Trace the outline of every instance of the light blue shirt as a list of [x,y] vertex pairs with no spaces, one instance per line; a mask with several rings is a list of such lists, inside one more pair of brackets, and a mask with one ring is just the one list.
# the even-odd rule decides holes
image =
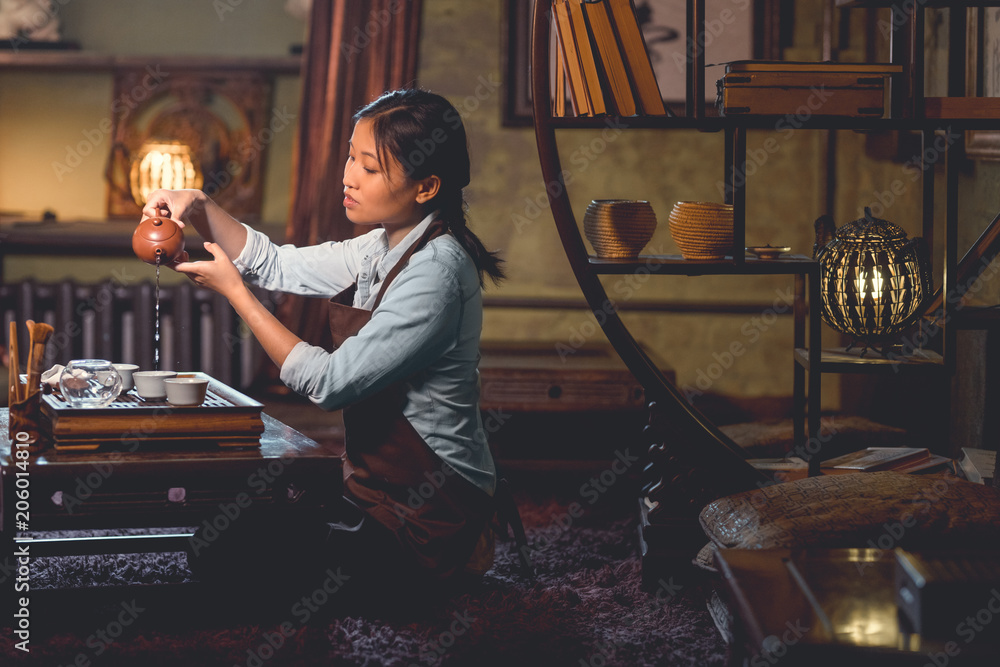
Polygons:
[[[280,369],[280,379],[293,390],[305,396],[325,410],[336,410],[372,395],[396,382],[404,382],[406,398],[402,413],[433,451],[465,478],[492,496],[497,476],[479,411],[479,343],[482,324],[482,297],[478,273],[471,258],[450,233],[437,237],[411,256],[405,268],[395,277],[368,323],[333,353],[301,341],[293,348]],[[266,289],[302,295],[329,298],[358,283],[353,306],[371,310],[383,279],[407,249],[421,237],[437,214],[430,214],[390,252],[383,228],[342,242],[329,242],[307,247],[273,244],[267,236],[249,227],[246,245],[234,262],[247,281]]]

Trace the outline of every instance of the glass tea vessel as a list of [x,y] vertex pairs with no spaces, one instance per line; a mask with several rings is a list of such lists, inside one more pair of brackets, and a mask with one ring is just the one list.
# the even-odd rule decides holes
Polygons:
[[60,390],[64,399],[72,408],[97,408],[106,407],[118,397],[122,388],[122,378],[111,361],[96,359],[79,359],[68,362],[59,379]]

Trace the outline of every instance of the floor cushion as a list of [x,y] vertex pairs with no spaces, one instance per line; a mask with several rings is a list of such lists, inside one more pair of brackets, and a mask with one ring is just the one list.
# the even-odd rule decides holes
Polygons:
[[1000,546],[1000,489],[970,483],[952,474],[912,475],[885,471],[877,472],[811,477],[728,496],[712,502],[700,511],[700,523],[711,542],[719,548],[744,548],[749,549],[815,547],[831,548],[866,547],[885,550],[898,546],[910,548],[979,548]]

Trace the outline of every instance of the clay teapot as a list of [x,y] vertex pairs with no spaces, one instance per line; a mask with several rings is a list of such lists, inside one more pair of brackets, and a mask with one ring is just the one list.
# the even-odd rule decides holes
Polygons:
[[142,261],[152,264],[168,265],[183,258],[185,245],[182,229],[174,220],[164,217],[153,217],[142,220],[133,233],[132,242],[133,251]]

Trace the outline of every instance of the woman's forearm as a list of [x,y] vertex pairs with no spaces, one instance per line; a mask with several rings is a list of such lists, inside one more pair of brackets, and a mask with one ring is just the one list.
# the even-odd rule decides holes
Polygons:
[[244,285],[244,289],[240,290],[229,299],[232,306],[260,343],[267,354],[276,365],[281,368],[290,352],[301,340],[277,320]]
[[190,220],[200,234],[204,239],[218,244],[230,259],[235,259],[242,251],[247,241],[247,232],[245,227],[206,195],[202,194],[197,206],[190,213]]

